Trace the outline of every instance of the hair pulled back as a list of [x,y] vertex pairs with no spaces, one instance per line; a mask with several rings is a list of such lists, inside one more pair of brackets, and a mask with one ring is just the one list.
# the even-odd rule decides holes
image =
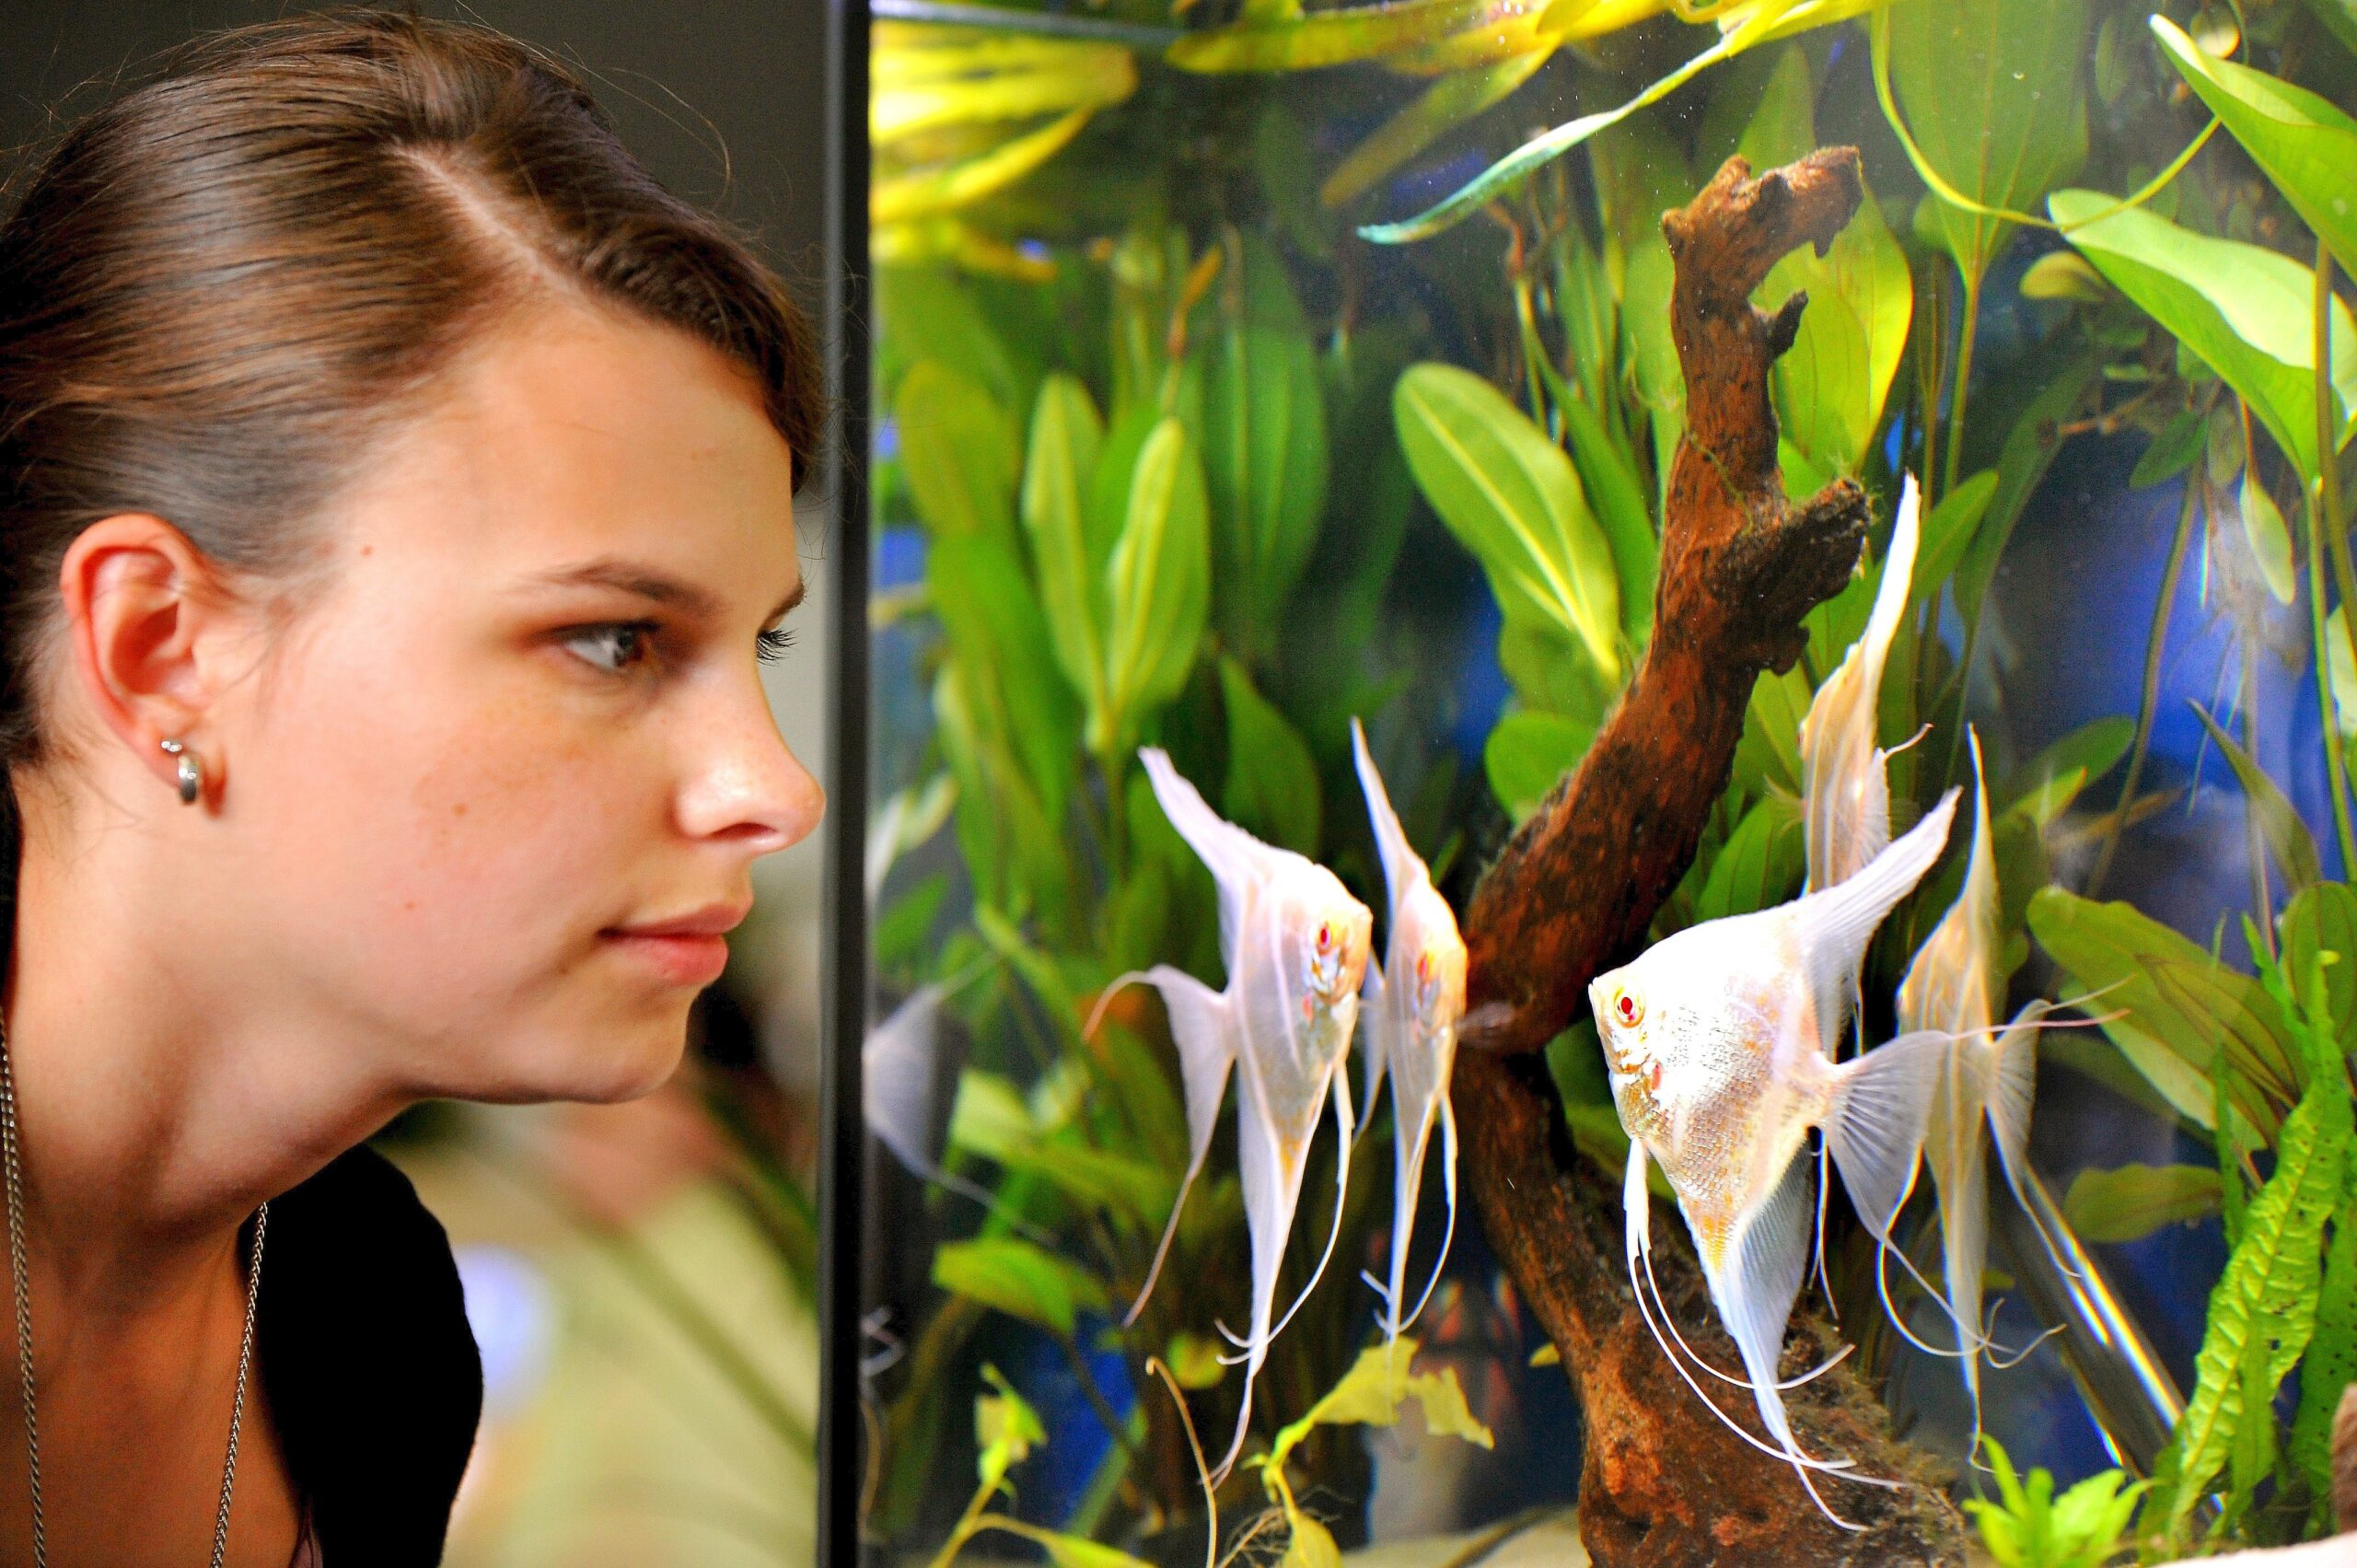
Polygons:
[[[820,436],[822,403],[815,335],[796,303],[733,230],[664,190],[626,150],[580,81],[541,52],[484,27],[382,12],[345,10],[292,17],[204,37],[168,56],[158,75],[75,124],[31,175],[0,232],[0,764],[11,776],[44,760],[50,746],[38,703],[44,661],[60,644],[57,576],[72,540],[95,520],[131,510],[157,514],[236,577],[295,582],[319,549],[309,520],[470,345],[525,307],[565,296],[684,330],[749,370],[803,481]],[[12,947],[20,826],[13,789],[0,790],[0,962]]]

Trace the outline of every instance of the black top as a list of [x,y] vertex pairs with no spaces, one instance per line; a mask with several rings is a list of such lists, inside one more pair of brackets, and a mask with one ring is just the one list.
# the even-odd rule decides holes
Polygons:
[[447,1235],[401,1172],[374,1150],[354,1148],[272,1202],[256,1312],[261,1382],[297,1491],[307,1500],[327,1568],[426,1568],[440,1562],[452,1501],[474,1440],[483,1396],[481,1357],[465,1317],[460,1283]]

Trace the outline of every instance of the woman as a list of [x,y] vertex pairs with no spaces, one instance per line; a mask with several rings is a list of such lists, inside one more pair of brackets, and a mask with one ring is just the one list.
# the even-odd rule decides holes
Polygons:
[[679,1062],[689,1004],[726,961],[722,935],[746,912],[751,862],[811,832],[821,793],[779,740],[757,676],[801,589],[790,509],[820,424],[809,327],[742,243],[651,180],[564,70],[490,30],[380,14],[296,17],[206,40],[63,137],[0,232],[0,756],[7,763],[13,941],[0,1012],[17,1387],[0,1363],[0,1562],[111,1568],[434,1562],[479,1413],[481,1377],[446,1239],[401,1177],[359,1144],[419,1098],[623,1100],[658,1085]]

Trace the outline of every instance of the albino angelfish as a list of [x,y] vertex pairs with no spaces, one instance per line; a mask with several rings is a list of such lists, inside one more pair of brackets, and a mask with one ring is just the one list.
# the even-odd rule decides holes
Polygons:
[[[1971,736],[1976,787],[1975,835],[1960,895],[1916,953],[1896,999],[1900,1029],[1940,1031],[1949,1038],[1929,1111],[1924,1160],[1933,1180],[1943,1239],[1945,1300],[1959,1340],[1956,1350],[1933,1353],[1960,1356],[1979,1433],[1980,1403],[1979,1353],[1988,1343],[1980,1318],[1988,1220],[1983,1125],[1993,1138],[2007,1181],[2020,1196],[2024,1179],[2036,1064],[2035,1039],[2049,1005],[2032,1002],[2001,1032],[1992,1026],[2003,988],[1999,965],[1999,898],[1978,734]],[[1910,1340],[1915,1340],[1894,1307],[1890,1318]]]
[[[1329,1259],[1345,1194],[1353,1119],[1347,1075],[1340,1072],[1355,1028],[1370,940],[1372,915],[1328,869],[1295,853],[1269,845],[1217,816],[1157,748],[1138,753],[1167,818],[1213,874],[1218,891],[1225,988],[1218,992],[1168,964],[1118,978],[1104,997],[1133,981],[1151,982],[1162,993],[1182,1071],[1191,1157],[1151,1269],[1128,1318],[1133,1322],[1157,1278],[1189,1188],[1205,1160],[1231,1064],[1237,1066],[1240,1178],[1252,1255],[1251,1320],[1237,1357],[1247,1370],[1235,1436],[1216,1473],[1224,1479],[1239,1453],[1250,1421],[1252,1383],[1283,1321],[1271,1322],[1279,1267],[1298,1202],[1306,1160],[1329,1088],[1340,1125],[1335,1227],[1326,1246]],[[1324,1257],[1295,1306],[1323,1274]]]
[[[1354,755],[1386,878],[1388,912],[1385,961],[1367,965],[1362,996],[1366,1107],[1370,1114],[1387,1069],[1392,1078],[1395,1107],[1395,1210],[1387,1284],[1375,1284],[1386,1303],[1382,1328],[1392,1341],[1419,1316],[1443,1270],[1452,1239],[1457,1209],[1457,1132],[1447,1093],[1466,995],[1468,953],[1451,908],[1432,883],[1427,866],[1412,849],[1393,809],[1356,719],[1353,723]],[[1448,1221],[1429,1280],[1413,1307],[1402,1313],[1408,1258],[1425,1160],[1436,1121],[1440,1129]]]
[[[1847,1528],[1818,1494],[1811,1471],[1850,1471],[1853,1461],[1814,1458],[1802,1451],[1787,1422],[1776,1370],[1783,1334],[1805,1272],[1817,1204],[1803,1149],[1810,1128],[1819,1128],[1864,1223],[1884,1238],[1912,1182],[1945,1037],[1910,1034],[1838,1065],[1831,1058],[1867,942],[1888,911],[1912,889],[1942,853],[1957,798],[1952,789],[1915,828],[1840,884],[1767,910],[1703,923],[1670,935],[1622,968],[1596,976],[1588,988],[1620,1119],[1631,1140],[1624,1186],[1628,1267],[1640,1306],[1663,1349],[1697,1395],[1744,1439],[1789,1461],[1821,1511]],[[1741,1377],[1707,1365],[1684,1344],[1655,1285],[1650,1304],[1648,1157],[1661,1165],[1691,1232],[1712,1298],[1744,1362]],[[1771,1441],[1763,1444],[1718,1408],[1687,1368],[1689,1357],[1721,1379],[1750,1388]]]
[[1920,500],[1914,478],[1908,474],[1903,481],[1893,531],[1866,627],[1834,672],[1819,686],[1798,730],[1807,890],[1813,892],[1835,886],[1875,859],[1891,840],[1885,750],[1877,746],[1879,692],[1888,655],[1907,607],[1918,541]]

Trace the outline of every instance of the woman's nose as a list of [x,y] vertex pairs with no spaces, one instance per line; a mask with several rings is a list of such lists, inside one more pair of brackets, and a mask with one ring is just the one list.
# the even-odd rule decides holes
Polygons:
[[749,858],[780,851],[807,837],[816,829],[824,810],[824,789],[783,740],[763,692],[755,681],[744,694],[732,694],[726,712],[709,714],[701,763],[686,780],[679,801],[679,827],[689,837],[732,841]]

